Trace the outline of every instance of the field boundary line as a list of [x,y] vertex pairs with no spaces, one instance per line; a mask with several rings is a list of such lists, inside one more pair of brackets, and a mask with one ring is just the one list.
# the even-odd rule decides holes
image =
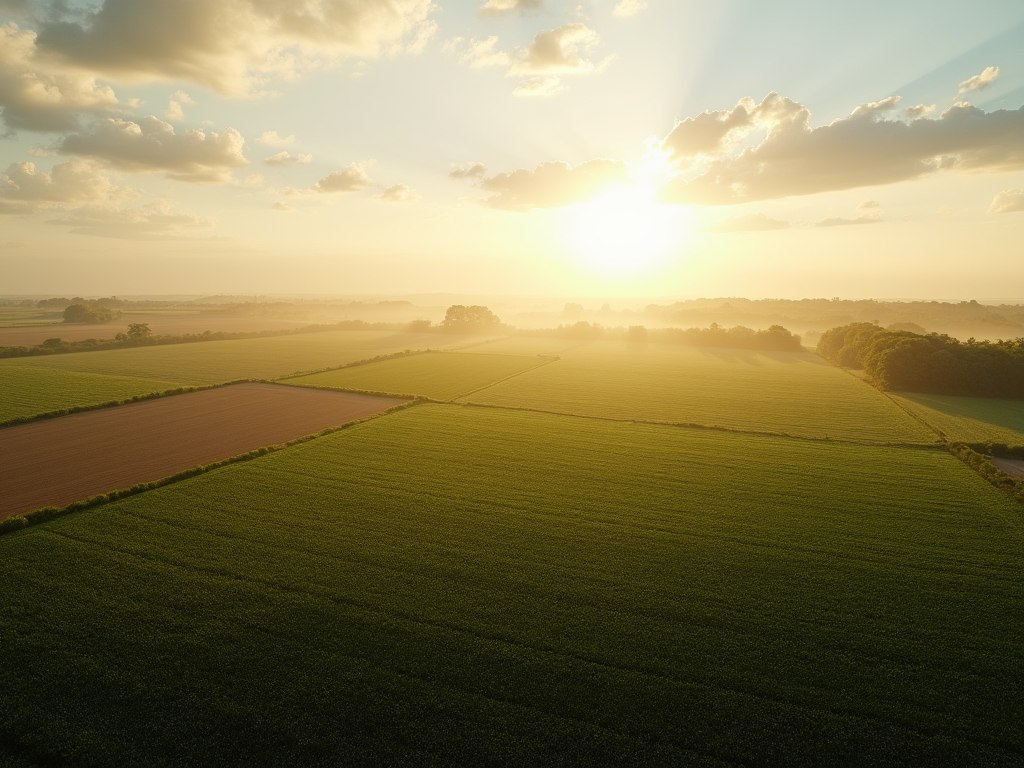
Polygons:
[[243,383],[276,383],[266,379],[249,379],[239,379],[208,385],[185,386],[167,390],[134,396],[121,400],[78,406],[46,412],[24,417],[18,417],[0,422],[0,429],[16,426],[42,420],[57,418],[78,413],[109,408],[194,392],[203,391],[225,387]]
[[713,431],[755,436],[789,439],[812,442],[859,445],[866,447],[891,448],[940,451],[944,447],[939,443],[901,443],[860,440],[829,436],[818,437],[779,432],[762,431],[693,422],[671,422],[652,420],[621,418],[564,412],[519,406],[513,406],[471,402],[457,402],[449,401],[440,404],[447,404],[468,407],[536,413],[540,414],[627,424],[635,424],[688,429],[699,431]]
[[[153,481],[138,483],[126,489],[117,489],[60,507],[44,507],[0,520],[0,536],[79,511],[99,506],[201,475],[232,464],[248,461],[326,436],[420,404],[424,401],[417,398],[394,406],[371,416],[353,420],[337,426],[331,427],[278,444],[263,446],[232,457],[193,467]],[[276,383],[261,381],[257,383]]]
[[[481,391],[500,384],[516,377],[535,370],[544,366],[561,360],[560,356],[554,355],[550,356],[542,355],[535,356],[541,358],[541,362],[521,371],[516,372],[498,380],[464,393],[460,394],[444,402],[453,403],[459,398],[467,397]],[[530,356],[521,356],[525,358]]]
[[286,374],[286,375],[273,380],[276,384],[291,378],[296,378],[324,373],[381,362],[389,360],[443,351],[431,348],[414,350],[408,349],[399,352],[380,355],[371,358],[367,358],[335,366]]
[[[897,400],[886,390],[880,389],[872,383],[853,374],[849,369],[840,368],[853,378],[858,380],[878,391],[891,403],[937,435],[943,448],[976,474],[993,486],[1019,503],[1024,504],[1024,482],[1002,471],[991,462],[991,457],[975,450],[975,445],[959,441],[951,441],[943,431],[931,424],[923,417],[915,413]],[[1008,521],[1016,531],[1024,531],[1024,519],[1009,517]],[[988,443],[990,452],[993,444]]]

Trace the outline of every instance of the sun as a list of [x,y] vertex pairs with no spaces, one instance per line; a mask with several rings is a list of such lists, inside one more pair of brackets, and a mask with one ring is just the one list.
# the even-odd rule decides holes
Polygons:
[[568,239],[572,250],[592,268],[615,274],[625,274],[646,271],[663,261],[679,245],[686,228],[687,211],[681,207],[662,204],[656,200],[656,189],[653,185],[638,183],[633,185],[616,187],[589,201],[572,207],[569,213]]

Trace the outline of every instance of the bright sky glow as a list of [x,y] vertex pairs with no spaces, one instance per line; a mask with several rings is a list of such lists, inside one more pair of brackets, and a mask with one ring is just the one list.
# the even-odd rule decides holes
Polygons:
[[0,293],[253,292],[392,293],[421,291],[674,296],[716,295],[1024,298],[1024,5],[1014,0],[846,4],[753,0],[543,1],[295,0],[93,0],[75,7],[34,0],[0,2]]

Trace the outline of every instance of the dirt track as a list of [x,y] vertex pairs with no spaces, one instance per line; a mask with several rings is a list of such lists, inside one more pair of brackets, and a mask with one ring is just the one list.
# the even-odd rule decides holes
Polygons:
[[247,383],[46,420],[0,430],[0,519],[44,506],[60,506],[95,495],[172,475],[194,466],[220,460],[264,446],[279,443],[380,412],[403,401],[396,399],[270,384]]
[[1024,478],[1024,461],[993,458],[992,463],[995,467],[1012,476],[1020,478]]

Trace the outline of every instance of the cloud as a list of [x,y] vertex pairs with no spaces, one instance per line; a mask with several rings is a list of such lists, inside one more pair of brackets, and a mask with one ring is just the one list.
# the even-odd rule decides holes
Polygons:
[[458,180],[478,178],[485,176],[487,169],[485,165],[481,162],[475,162],[465,166],[454,166],[449,174],[449,178]]
[[519,78],[519,82],[513,93],[520,96],[549,96],[561,90],[560,76],[587,74],[599,70],[610,58],[601,64],[595,64],[589,57],[590,52],[600,43],[599,35],[580,21],[538,33],[528,47],[511,50],[500,50],[497,36],[468,40],[458,37],[447,40],[442,47],[443,52],[459,57],[460,62],[475,68],[496,67],[506,68],[507,77]]
[[107,116],[122,114],[130,104],[121,105],[111,87],[98,85],[94,77],[78,71],[55,71],[50,63],[42,60],[36,54],[34,32],[20,29],[15,23],[0,24],[0,110],[4,124],[10,129],[49,132],[61,132],[72,130],[77,126],[79,113]]
[[431,0],[146,0],[104,0],[99,7],[81,11],[65,3],[54,3],[55,15],[40,26],[37,42],[39,49],[79,69],[111,78],[185,80],[201,84],[222,94],[241,95],[251,93],[269,76],[293,75],[297,70],[343,55],[371,56],[401,52],[411,37],[413,46],[422,45],[434,6]]
[[354,162],[342,171],[333,172],[316,183],[307,191],[328,194],[345,193],[359,191],[369,186],[372,182],[365,169],[369,162]]
[[271,207],[273,210],[281,212],[290,212],[294,210],[294,208],[282,202],[279,201],[274,203]]
[[[966,103],[957,103],[937,119],[886,117],[896,103],[893,98],[860,107],[848,117],[811,129],[808,108],[772,93],[759,104],[745,98],[731,109],[708,113],[679,122],[661,144],[680,171],[699,171],[693,178],[683,172],[659,191],[662,201],[701,205],[724,205],[902,182],[941,172],[972,171],[1000,172],[1024,169],[1024,107],[1014,111],[1002,110],[987,113]],[[755,147],[741,147],[741,141],[757,128],[767,130],[767,136]]]
[[998,214],[1016,212],[1024,212],[1024,190],[1018,189],[1008,189],[996,195],[989,209],[989,213],[994,213]]
[[175,211],[167,201],[159,201],[140,209],[107,209],[91,207],[79,209],[62,218],[51,220],[46,224],[68,227],[71,234],[77,234],[111,238],[137,240],[164,240],[185,238],[190,230],[212,226],[212,221],[188,212]]
[[171,97],[168,108],[165,114],[166,119],[172,122],[179,122],[184,120],[184,114],[182,108],[183,105],[194,105],[195,101],[185,92],[178,90]]
[[515,211],[527,211],[537,208],[556,208],[586,201],[614,186],[631,184],[632,180],[629,166],[626,162],[604,159],[594,159],[572,167],[567,163],[558,161],[539,164],[534,170],[522,169],[484,179],[480,183],[481,188],[494,194],[483,201],[485,205],[497,209]]
[[613,15],[619,17],[631,17],[636,15],[647,8],[647,2],[644,0],[620,0],[613,9]]
[[814,226],[824,228],[840,226],[861,225],[881,223],[882,219],[877,216],[867,215],[854,218],[832,217],[815,222]]
[[543,4],[543,0],[488,0],[480,9],[479,13],[483,16],[499,16],[517,10],[523,11],[540,9]]
[[299,154],[293,157],[287,150],[267,158],[262,161],[262,165],[273,166],[285,166],[293,164],[309,164],[312,160],[312,154]]
[[859,212],[863,212],[880,211],[880,205],[877,201],[868,199],[862,202],[855,208]]
[[960,95],[971,92],[983,90],[991,85],[997,78],[1000,72],[999,67],[991,66],[985,69],[978,75],[973,76],[960,84],[958,94]]
[[292,146],[295,142],[295,136],[291,135],[284,137],[280,136],[276,131],[266,131],[256,141],[256,143],[265,146]]
[[131,171],[165,171],[168,178],[181,181],[198,182],[222,182],[227,180],[231,169],[243,167],[249,164],[243,153],[245,141],[236,130],[229,128],[220,133],[191,129],[176,134],[173,126],[150,115],[135,122],[121,119],[106,119],[95,122],[88,130],[66,136],[59,146],[62,153],[98,158],[120,169]]
[[787,229],[792,226],[787,222],[770,218],[762,213],[755,213],[726,219],[718,224],[705,228],[706,232],[734,233],[743,232],[766,231]]
[[928,105],[921,104],[909,107],[905,111],[908,117],[913,118],[925,117],[935,111],[936,107],[936,104]]
[[384,202],[395,203],[409,203],[417,200],[421,197],[416,192],[404,184],[396,184],[387,188],[382,192],[374,197]]
[[130,195],[131,191],[117,186],[104,176],[96,164],[90,161],[76,158],[54,165],[49,173],[38,170],[32,162],[13,162],[0,176],[0,214],[27,214],[50,208],[61,208],[69,205],[89,203],[96,206],[115,203]]
[[474,38],[468,41],[460,37],[451,38],[443,44],[442,51],[447,54],[457,56],[462,63],[474,68],[482,68],[494,66],[503,67],[509,67],[512,61],[512,56],[510,52],[498,49],[499,40],[497,36],[491,36],[483,39]]

